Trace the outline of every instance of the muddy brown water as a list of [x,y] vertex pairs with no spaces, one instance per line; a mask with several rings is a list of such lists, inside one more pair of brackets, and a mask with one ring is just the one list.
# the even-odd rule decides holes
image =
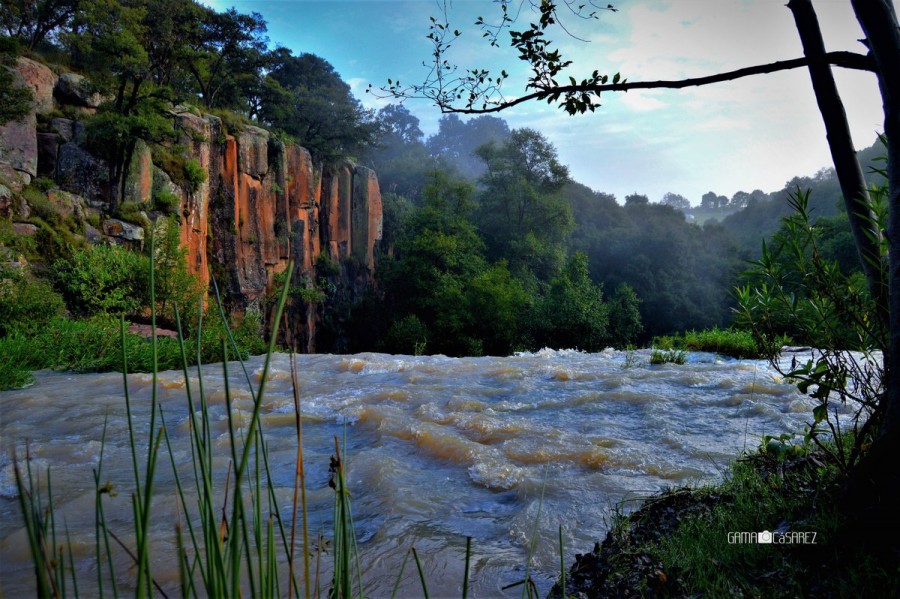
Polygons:
[[[529,540],[537,522],[537,541],[531,569],[541,592],[548,591],[559,569],[558,526],[563,526],[566,565],[604,536],[611,506],[666,488],[717,479],[740,450],[755,448],[762,435],[802,430],[813,405],[761,361],[733,360],[706,353],[691,353],[686,365],[649,366],[649,351],[586,353],[544,350],[510,357],[465,358],[392,356],[380,354],[298,356],[311,535],[330,535],[333,499],[328,470],[335,435],[345,438],[353,511],[367,596],[390,596],[405,552],[413,544],[422,558],[432,597],[460,597],[466,535],[473,537],[471,597],[521,596],[521,588],[500,589],[523,578]],[[81,596],[95,596],[93,468],[99,463],[104,420],[108,421],[102,475],[118,493],[104,500],[111,527],[124,540],[132,539],[129,496],[133,488],[121,373],[85,374],[42,371],[31,388],[0,393],[0,591],[10,597],[33,594],[33,577],[17,501],[10,451],[29,443],[34,473],[50,468],[58,525],[69,527]],[[279,506],[286,519],[291,512],[296,443],[288,356],[275,355],[261,414]],[[178,577],[175,547],[175,491],[168,453],[162,452],[153,507],[153,577],[177,596]],[[159,375],[159,398],[179,464],[190,464],[185,383],[180,370]],[[205,366],[202,384],[209,399],[220,481],[230,458],[222,365]],[[140,446],[146,448],[151,375],[128,376]],[[252,406],[246,382],[236,363],[229,371],[233,414],[247,416]],[[412,561],[407,564],[399,596],[421,593]],[[133,577],[126,557],[117,556],[117,573],[125,590]],[[263,362],[261,356],[246,363],[256,385]],[[189,375],[191,388],[198,388],[196,368]]]

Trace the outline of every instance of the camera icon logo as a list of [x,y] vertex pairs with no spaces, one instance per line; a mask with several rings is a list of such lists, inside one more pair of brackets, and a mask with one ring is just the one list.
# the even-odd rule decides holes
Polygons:
[[758,544],[773,544],[773,533],[767,530],[763,531],[758,533],[757,536],[757,540]]

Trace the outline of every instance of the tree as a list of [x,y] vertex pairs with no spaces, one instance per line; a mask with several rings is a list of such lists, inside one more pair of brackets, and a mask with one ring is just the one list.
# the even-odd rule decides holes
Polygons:
[[718,196],[714,192],[710,191],[701,196],[701,207],[707,209],[714,209],[718,208]]
[[547,294],[543,297],[537,310],[535,325],[536,331],[535,335],[539,346],[550,347],[558,349],[578,349],[586,351],[597,351],[602,349],[608,337],[609,309],[602,301],[602,290],[590,280],[587,256],[582,253],[575,253],[568,260],[564,268],[552,281]]
[[361,159],[377,172],[382,191],[396,194],[419,204],[428,176],[440,167],[440,160],[430,155],[424,144],[424,136],[419,126],[419,120],[407,110],[405,106],[398,104],[384,107],[377,113],[378,135],[376,141],[364,151]]
[[477,315],[471,312],[467,295],[471,288],[471,281],[483,273],[487,265],[484,256],[484,246],[468,218],[473,206],[473,188],[469,182],[452,180],[442,173],[435,173],[424,190],[425,204],[408,216],[404,230],[397,240],[395,256],[379,263],[378,279],[384,290],[384,305],[397,323],[412,315],[423,325],[427,338],[429,350],[454,355],[477,355],[483,352],[483,343],[472,334]]
[[485,171],[484,162],[475,154],[478,148],[491,142],[501,144],[509,138],[510,132],[508,125],[503,119],[491,116],[482,116],[464,121],[454,114],[448,114],[440,119],[438,132],[427,139],[426,146],[430,154],[441,159],[454,168],[464,177],[474,180],[483,175]]
[[419,126],[419,119],[410,113],[408,109],[402,104],[392,104],[381,108],[378,112],[378,119],[383,128],[382,141],[385,145],[418,144],[423,143],[424,134]]
[[125,177],[137,139],[160,143],[175,136],[168,107],[177,99],[170,84],[178,76],[180,59],[194,28],[199,6],[191,0],[131,0],[127,2],[112,0],[91,0],[75,20],[73,30],[63,37],[76,65],[91,72],[91,83],[106,99],[87,126],[88,140],[96,152],[109,162],[112,202],[115,206],[124,193]]
[[293,56],[288,49],[280,48],[272,53],[269,75],[266,82],[260,116],[263,121],[295,137],[297,142],[306,147],[320,159],[331,160],[352,155],[373,142],[377,129],[373,113],[365,110],[353,96],[349,87],[326,60],[309,53]]
[[621,283],[616,289],[609,302],[609,336],[612,343],[619,347],[627,346],[636,342],[643,330],[639,309],[641,301],[633,289],[626,283]]
[[205,106],[211,108],[219,104],[220,93],[229,86],[238,87],[237,77],[247,72],[247,68],[235,68],[236,66],[247,67],[249,63],[259,60],[260,55],[265,52],[268,40],[264,35],[267,28],[265,20],[259,13],[241,14],[232,8],[222,13],[209,9],[202,9],[203,16],[184,56],[184,64],[192,76]]
[[685,210],[690,208],[690,202],[684,197],[679,194],[667,192],[661,200],[661,204],[669,206],[678,210]]
[[23,117],[30,111],[33,98],[32,94],[28,88],[17,84],[14,74],[6,65],[11,62],[8,56],[0,53],[0,126]]
[[730,205],[735,208],[744,208],[750,203],[751,195],[744,191],[737,191],[732,197],[730,201]]
[[28,49],[32,50],[57,31],[69,24],[82,4],[82,0],[6,0],[0,6],[0,27],[9,36],[22,40]]
[[500,145],[489,143],[479,148],[476,153],[485,163],[487,171],[480,180],[483,188],[480,194],[476,221],[488,247],[488,256],[493,260],[507,259],[513,272],[518,273],[530,270],[545,282],[556,273],[564,256],[563,243],[572,226],[571,211],[560,193],[568,178],[568,170],[558,161],[555,147],[541,134],[531,129],[519,129],[512,132],[508,141]]

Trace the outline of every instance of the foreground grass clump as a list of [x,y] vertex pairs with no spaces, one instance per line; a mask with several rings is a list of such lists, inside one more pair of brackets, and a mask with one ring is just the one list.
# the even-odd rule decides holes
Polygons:
[[[580,558],[570,573],[569,590],[590,589],[594,596],[744,597],[797,597],[802,596],[857,597],[863,588],[868,596],[900,596],[900,581],[894,564],[879,561],[884,557],[854,540],[839,509],[842,476],[823,453],[787,452],[774,453],[763,448],[733,463],[721,484],[701,488],[670,491],[648,499],[639,510],[627,516],[617,512],[605,542]],[[772,537],[758,537],[767,531]],[[559,598],[558,588],[551,595]]]
[[[751,359],[767,357],[767,353],[760,348],[751,332],[732,328],[722,329],[714,328],[701,331],[687,331],[679,335],[658,337],[654,341],[654,345],[664,350],[671,350],[675,349],[716,353],[739,359]],[[781,344],[786,344],[788,340],[784,337]]]

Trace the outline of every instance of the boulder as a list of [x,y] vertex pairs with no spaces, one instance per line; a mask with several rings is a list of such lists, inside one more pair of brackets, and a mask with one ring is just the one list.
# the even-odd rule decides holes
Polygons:
[[57,161],[57,182],[62,189],[84,196],[92,206],[105,203],[110,189],[109,170],[106,162],[95,157],[76,144],[71,142],[60,145]]
[[14,192],[21,192],[23,188],[31,182],[31,177],[25,173],[15,170],[12,166],[0,162],[0,181],[7,186]]
[[11,121],[0,127],[0,162],[28,176],[26,184],[30,182],[31,178],[37,176],[38,153],[36,128],[37,124],[36,115],[33,111],[17,121]]
[[85,200],[81,196],[59,189],[55,188],[47,192],[47,196],[51,203],[53,209],[65,217],[71,216],[80,221],[84,219],[84,212]]
[[107,219],[102,223],[104,235],[127,241],[134,241],[141,242],[144,238],[144,230],[142,227],[135,225],[116,219]]
[[32,236],[36,235],[39,229],[36,225],[29,223],[25,223],[17,222],[13,224],[13,230],[17,235]]
[[[29,89],[32,93],[33,98],[31,111],[19,120],[11,121],[0,126],[0,163],[19,173],[18,177],[23,185],[27,185],[37,174],[38,160],[37,127],[36,112],[49,112],[53,107],[52,89],[55,77],[50,69],[43,65],[27,58],[19,58],[13,70],[17,85]],[[4,173],[0,173],[7,182],[17,186],[19,185]]]
[[64,104],[72,105],[85,108],[95,109],[103,102],[103,97],[95,91],[90,81],[83,76],[75,73],[64,73],[57,80],[53,93],[59,103]]
[[84,125],[79,122],[70,119],[58,118],[53,118],[50,123],[51,130],[60,136],[64,142],[81,141],[80,137],[83,137]]
[[14,69],[20,84],[31,90],[33,97],[33,107],[36,112],[42,114],[50,112],[54,107],[53,92],[57,79],[56,75],[46,66],[33,60],[20,56]]
[[89,223],[85,223],[84,228],[84,236],[86,241],[91,244],[96,244],[101,242],[103,238],[103,234]]

